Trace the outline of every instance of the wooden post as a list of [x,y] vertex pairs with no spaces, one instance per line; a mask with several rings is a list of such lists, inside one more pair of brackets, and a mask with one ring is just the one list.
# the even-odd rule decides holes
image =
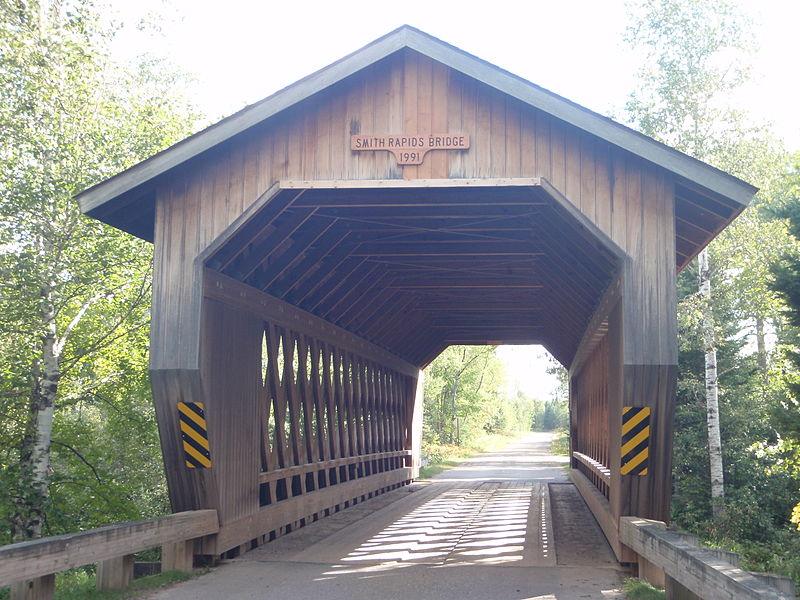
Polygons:
[[669,600],[701,600],[700,596],[692,592],[671,577],[667,576],[665,578],[665,588],[666,598]]
[[97,590],[121,590],[127,588],[132,580],[133,574],[134,554],[126,555],[105,560],[97,564],[96,587]]
[[[637,214],[628,214],[629,219],[637,215],[643,226],[628,231],[627,245],[631,260],[625,263],[622,274],[622,395],[615,414],[608,415],[614,422],[610,443],[614,451],[610,466],[612,470],[612,485],[619,489],[610,502],[616,518],[631,515],[668,522],[670,517],[673,416],[677,373],[676,274],[673,261],[675,256],[674,215],[674,189],[658,171],[644,170],[632,183],[640,200],[636,207]],[[623,474],[621,464],[624,431],[618,429],[627,406],[633,409],[648,409],[649,425],[649,454],[640,452],[639,457],[648,456],[633,469],[634,460],[628,463]]]
[[194,550],[194,540],[186,540],[162,545],[162,555],[161,568],[162,572],[170,571],[191,572],[193,568]]
[[11,586],[10,600],[50,600],[54,597],[55,583],[55,574],[50,574],[32,580],[17,582]]
[[645,581],[656,587],[662,588],[662,589],[666,587],[666,575],[662,569],[643,557],[639,556],[638,559],[638,575],[640,579]]
[[412,416],[410,426],[410,432],[411,436],[410,445],[406,447],[412,451],[412,474],[413,478],[419,477],[419,472],[421,464],[421,455],[422,419],[424,399],[424,372],[420,369],[416,384],[416,388],[413,398],[409,396],[408,401],[413,403],[413,407],[411,411]]

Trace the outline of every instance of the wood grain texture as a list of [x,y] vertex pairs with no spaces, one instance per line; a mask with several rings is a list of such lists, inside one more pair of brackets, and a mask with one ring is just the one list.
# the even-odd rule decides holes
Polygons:
[[259,415],[260,352],[239,354],[242,347],[260,349],[262,321],[258,317],[228,307],[218,301],[208,300],[204,304],[203,317],[204,323],[202,377],[205,394],[205,410],[211,450],[212,468],[218,494],[215,504],[222,524],[258,509],[258,489],[257,478],[260,471],[260,437],[261,431]]
[[[151,372],[171,497],[174,508],[215,507],[223,524],[249,523],[266,508],[290,501],[298,506],[280,528],[313,514],[318,494],[416,464],[395,452],[415,451],[418,371],[451,343],[543,343],[563,363],[571,366],[574,450],[609,468],[609,478],[584,470],[608,501],[612,515],[663,516],[668,507],[668,455],[676,359],[675,273],[739,211],[736,205],[576,126],[408,48],[376,62],[199,156],[185,169],[154,184],[155,258]],[[659,453],[652,473],[634,483],[618,475],[618,418],[622,404],[651,406]],[[431,151],[419,166],[399,166],[389,152],[351,152],[349,136],[437,132],[470,134],[469,151]],[[206,402],[214,469],[190,473],[180,465],[174,404],[179,401]],[[238,528],[228,541],[247,541]]]
[[184,512],[145,521],[115,524],[83,532],[50,537],[28,542],[23,542],[0,547],[0,585],[6,585],[17,581],[28,580],[80,566],[120,556],[124,556],[149,548],[167,543],[195,538],[216,533],[219,529],[216,510],[203,510]]
[[133,554],[129,554],[108,559],[98,562],[96,574],[96,590],[122,590],[127,588],[130,584],[133,578],[134,561],[135,557]]
[[321,512],[360,498],[373,491],[378,491],[410,481],[412,477],[411,469],[405,467],[326,488],[318,493],[304,497],[294,498],[265,507],[247,517],[223,527],[215,538],[204,541],[204,554],[218,554],[252,539],[258,535],[270,532],[285,524],[294,522],[306,516]]
[[[206,392],[206,406],[217,495],[214,500],[223,526],[244,521],[267,508],[291,502],[296,518],[283,522],[271,522],[271,528],[253,533],[250,540],[316,514],[317,498],[333,488],[355,489],[357,481],[381,473],[390,473],[403,469],[411,449],[406,449],[406,404],[414,402],[414,397],[399,396],[390,399],[390,381],[396,389],[406,389],[403,383],[418,371],[389,353],[302,310],[207,269],[205,287],[202,376]],[[223,536],[220,540],[204,542],[204,552],[222,553],[244,542]],[[389,423],[395,424],[400,435],[386,435]],[[286,514],[284,509],[272,511],[275,515]]]
[[687,541],[680,533],[667,531],[663,522],[632,517],[623,517],[620,521],[620,540],[640,556],[662,570],[697,597],[712,600],[720,600],[732,598],[752,600],[779,600],[788,598],[776,589],[758,580],[755,576],[720,558],[713,553]]
[[[617,558],[621,562],[626,561],[624,549],[619,540],[618,520],[612,513],[607,499],[583,473],[574,467],[569,474],[570,478],[580,493],[602,530]],[[628,557],[627,561],[630,561],[632,557]]]

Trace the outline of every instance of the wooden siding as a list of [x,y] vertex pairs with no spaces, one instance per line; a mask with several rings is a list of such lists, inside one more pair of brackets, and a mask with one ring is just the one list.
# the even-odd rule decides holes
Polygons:
[[[580,371],[572,377],[571,406],[571,440],[573,452],[578,452],[607,469],[610,462],[609,446],[611,442],[608,429],[608,393],[609,359],[608,337],[606,334],[596,345]],[[578,461],[573,463],[608,499],[609,495],[608,479],[602,475],[602,470],[587,465],[587,461]]]
[[[157,307],[174,302],[174,311],[169,310],[171,327],[176,319],[185,324],[187,336],[155,335],[154,363],[164,368],[183,358],[196,365],[197,357],[186,356],[176,345],[196,346],[197,339],[189,333],[197,328],[200,309],[196,299],[197,272],[193,268],[193,259],[244,211],[277,181],[288,179],[313,180],[520,177],[542,176],[547,180],[634,259],[629,280],[641,286],[631,300],[634,304],[669,302],[670,269],[674,270],[674,239],[672,187],[664,172],[629,154],[413,52],[407,50],[377,64],[206,154],[185,177],[178,177],[157,189],[156,243],[158,256],[155,289]],[[430,151],[423,165],[398,167],[389,152],[350,152],[349,137],[352,133],[430,132],[435,125],[451,132],[469,132],[474,140],[469,151]],[[626,348],[640,362],[656,364],[673,353],[674,341],[637,347],[632,337]],[[674,324],[654,322],[645,315],[632,334],[643,340],[660,331],[674,331]],[[653,273],[648,269],[670,251],[670,260]],[[154,331],[165,332],[158,312],[154,316]],[[637,331],[651,326],[651,332]]]
[[[348,503],[409,481],[410,453],[407,449],[409,404],[413,404],[415,370],[384,351],[281,301],[208,270],[204,281],[202,375],[214,477],[217,493],[208,500],[217,508],[221,527],[219,537],[205,545],[206,552],[218,554],[254,539],[276,534],[317,518],[320,511],[338,510],[340,501],[319,504],[321,496]],[[242,523],[257,524],[259,531],[247,531]],[[172,464],[172,471],[183,469],[179,464]],[[299,515],[284,522],[287,514]],[[362,493],[352,493],[361,485]]]
[[[414,447],[410,426],[416,392],[416,371],[450,343],[543,341],[565,365],[577,360],[571,375],[577,383],[574,418],[592,419],[576,450],[611,469],[609,490],[605,478],[594,481],[607,493],[612,518],[627,514],[662,519],[669,503],[669,453],[676,360],[675,273],[705,234],[719,230],[721,216],[737,209],[629,153],[407,49],[389,57],[206,152],[155,185],[155,262],[151,357],[154,393],[174,510],[217,508],[225,530],[209,551],[218,552],[286,525],[339,503],[339,496],[403,483],[411,472],[401,452]],[[524,244],[527,262],[509,275],[483,252],[490,283],[523,285],[518,289],[443,296],[421,310],[418,296],[407,291],[447,280],[428,276],[404,256],[402,268],[378,265],[373,258],[386,255],[387,241],[365,226],[341,227],[342,215],[350,211],[350,220],[403,194],[280,188],[280,181],[453,181],[455,186],[399,202],[408,219],[455,202],[462,218],[473,210],[496,210],[513,192],[463,191],[456,181],[543,178],[527,203],[540,206],[521,220],[524,239],[511,238],[509,243]],[[389,152],[351,152],[351,134],[428,133],[469,133],[473,146],[467,151],[430,151],[421,165],[399,167]],[[654,436],[661,452],[651,474],[635,480],[619,476],[618,419],[622,405],[652,407]],[[176,401],[205,401],[214,469],[186,471],[179,460]],[[472,314],[446,313],[467,299],[496,304],[509,314],[487,318],[484,338],[465,324]],[[339,490],[318,488],[322,472],[363,473]],[[414,243],[451,244],[441,223],[431,223],[431,232]],[[308,376],[321,368],[348,374],[348,383]],[[501,244],[519,214],[490,228]],[[514,310],[541,324],[515,333]],[[706,227],[698,234],[690,223],[699,211],[706,211]],[[531,269],[538,246],[545,250],[549,263]],[[279,350],[299,361],[284,359],[282,377],[274,370]],[[355,230],[358,244],[337,246]],[[244,214],[258,216],[258,227],[248,228]],[[263,372],[262,346],[273,354]],[[676,247],[675,222],[680,223],[683,241]],[[202,286],[221,280],[225,292]],[[430,311],[443,311],[442,322]]]

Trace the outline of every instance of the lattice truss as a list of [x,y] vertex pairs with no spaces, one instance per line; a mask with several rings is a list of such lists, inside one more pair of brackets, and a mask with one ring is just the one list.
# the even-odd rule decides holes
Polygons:
[[260,388],[260,402],[262,414],[260,504],[264,505],[355,479],[405,467],[410,454],[404,447],[409,431],[408,415],[402,400],[410,384],[409,377],[348,350],[273,323],[265,322],[262,341],[262,384]]

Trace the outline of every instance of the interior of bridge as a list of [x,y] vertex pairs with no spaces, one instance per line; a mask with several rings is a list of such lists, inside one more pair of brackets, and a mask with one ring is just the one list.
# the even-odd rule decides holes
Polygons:
[[569,365],[600,297],[618,272],[621,258],[614,244],[545,181],[531,180],[525,185],[452,185],[448,187],[390,187],[391,183],[347,189],[297,182],[267,193],[224,234],[206,258],[205,266],[303,309],[375,343],[415,365],[425,366],[451,344],[542,344],[565,365]]

